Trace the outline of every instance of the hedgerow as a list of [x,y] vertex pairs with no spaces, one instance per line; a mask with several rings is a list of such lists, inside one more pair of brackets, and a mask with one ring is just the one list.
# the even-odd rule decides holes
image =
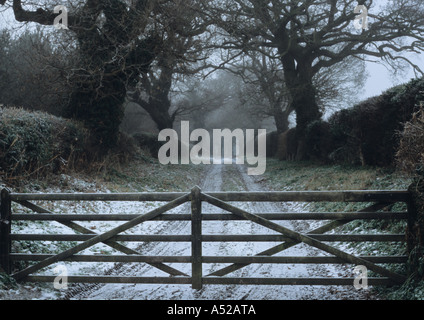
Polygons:
[[[424,78],[413,80],[405,84],[391,88],[379,96],[370,98],[350,108],[341,110],[333,114],[328,121],[328,125],[320,124],[320,128],[326,128],[326,130],[310,130],[310,135],[312,142],[309,147],[312,159],[320,155],[320,160],[331,161],[335,163],[346,163],[358,165],[383,166],[396,166],[396,154],[400,146],[400,135],[405,125],[418,110],[420,101],[424,100]],[[317,146],[321,146],[318,151]]]
[[72,162],[79,156],[85,152],[87,148],[87,132],[82,125],[76,122],[58,117],[39,111],[29,111],[18,108],[0,108],[0,171],[4,179],[15,179],[48,172],[57,172],[68,166]]

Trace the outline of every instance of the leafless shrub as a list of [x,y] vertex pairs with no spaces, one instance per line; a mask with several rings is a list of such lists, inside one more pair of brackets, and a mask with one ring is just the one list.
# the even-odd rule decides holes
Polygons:
[[411,173],[423,172],[424,168],[424,108],[422,104],[419,111],[413,114],[412,119],[405,123],[403,131],[399,133],[400,137],[400,145],[396,155],[398,167],[402,170]]

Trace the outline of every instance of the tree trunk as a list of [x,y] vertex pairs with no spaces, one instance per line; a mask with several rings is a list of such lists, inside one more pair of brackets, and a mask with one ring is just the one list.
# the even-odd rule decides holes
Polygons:
[[273,108],[273,112],[275,124],[277,129],[277,132],[280,134],[286,132],[289,128],[289,120],[288,118],[290,114],[291,113],[287,111],[283,111],[280,105],[278,105]]
[[306,130],[309,124],[316,120],[320,120],[322,115],[316,99],[316,90],[312,81],[313,76],[312,67],[312,63],[306,59],[300,62],[296,60],[289,54],[282,56],[281,60],[283,65],[286,85],[291,97],[291,103],[290,107],[296,112],[296,133],[298,145],[296,160],[304,160],[307,156],[307,147],[305,143],[305,138]]
[[142,107],[150,116],[155,123],[159,131],[164,129],[173,128],[173,124],[175,116],[170,114],[171,102],[169,98],[169,94],[171,89],[173,78],[175,57],[171,56],[162,59],[161,71],[160,75],[157,79],[151,80],[145,87],[149,96],[148,101],[141,99],[142,93],[137,91],[135,94],[132,94],[131,99]]
[[147,111],[150,116],[155,123],[159,131],[164,129],[173,128],[173,124],[174,120],[169,113],[170,103],[169,99],[159,99],[151,98],[148,103],[144,102],[140,104],[143,108],[143,109]]
[[83,121],[87,128],[90,130],[91,138],[95,151],[100,155],[105,153],[117,144],[119,133],[119,127],[122,121],[124,114],[124,110],[123,106],[126,94],[125,81],[125,75],[120,66],[115,66],[118,68],[110,72],[114,75],[100,77],[100,75],[93,76],[91,73],[74,75],[72,82],[73,86],[73,91],[70,98],[67,110],[68,116],[75,119]]

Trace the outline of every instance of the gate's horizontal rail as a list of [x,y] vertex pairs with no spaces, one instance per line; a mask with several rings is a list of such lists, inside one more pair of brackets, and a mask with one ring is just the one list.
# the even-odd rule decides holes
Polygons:
[[[346,264],[346,262],[340,258],[327,256],[266,256],[202,256],[202,263],[268,263],[272,264],[276,263],[281,264]],[[87,262],[140,263],[192,263],[192,256],[153,256],[131,255],[74,255],[63,261],[76,262]],[[360,258],[376,263],[392,263],[390,264],[405,263],[409,256],[361,256]],[[15,261],[41,261],[52,256],[47,254],[11,254],[11,259]]]
[[[339,242],[347,241],[352,242],[401,242],[406,241],[405,234],[315,234],[309,234],[310,237],[321,241],[332,242],[336,241]],[[201,242],[279,242],[292,240],[286,236],[276,234],[274,235],[243,235],[202,235]],[[86,241],[96,236],[88,234],[84,235],[70,234],[11,234],[11,240],[20,241]],[[118,235],[110,239],[114,241],[141,242],[188,242],[192,241],[192,235]]]
[[[348,286],[353,284],[355,280],[354,278],[285,278],[247,278],[213,277],[206,277],[202,279],[204,284],[211,285],[215,284],[232,285],[238,285],[236,284],[245,285],[339,285]],[[374,277],[368,277],[368,285],[393,285],[394,281],[389,278],[385,277],[378,278]]]
[[[142,277],[120,276],[67,276],[67,283],[111,283],[134,284],[192,284],[192,277]],[[58,276],[46,276],[40,275],[34,276],[30,275],[25,278],[25,282],[53,282]]]
[[[213,277],[202,277],[202,283],[206,285],[234,285],[238,284],[243,285],[335,285],[341,285],[345,286],[354,284],[354,278],[268,278],[247,278]],[[140,277],[118,276],[69,276],[67,279],[69,283],[114,283],[137,284],[191,284],[193,280],[189,277],[176,277],[172,278],[166,277]],[[390,278],[384,277],[379,278],[369,277],[368,280],[368,285],[393,285],[394,283]],[[28,276],[25,281],[32,282],[53,282],[57,276]]]
[[[193,259],[189,256],[153,256],[131,255],[74,255],[70,257],[63,260],[63,261],[76,262],[94,262],[131,263],[135,262],[140,263],[191,263]],[[16,254],[11,254],[11,259],[15,261],[41,261],[50,257],[54,255],[47,254]]]
[[[276,202],[282,201],[321,202],[319,201],[332,202],[370,202],[377,201],[400,202],[398,201],[406,202],[409,198],[409,194],[407,190],[390,191],[372,190],[368,191],[358,190],[350,190],[348,191],[310,191],[262,192],[202,192],[205,194],[223,201]],[[183,192],[158,193],[150,192],[148,193],[57,193],[53,194],[43,193],[38,194],[30,193],[11,193],[10,197],[12,201],[35,201],[39,200],[62,201],[171,201],[188,194]]]
[[174,200],[188,194],[188,192],[151,192],[147,193],[11,193],[10,197],[12,201],[136,201],[162,201],[166,202]]
[[237,201],[262,202],[281,202],[291,201],[294,202],[369,202],[378,201],[397,202],[401,201],[404,202],[408,201],[409,197],[408,191],[401,190],[399,191],[312,191],[264,192],[204,192],[202,193],[226,202]]
[[[321,213],[270,213],[256,214],[268,220],[353,220],[358,219],[362,220],[371,219],[407,219],[407,212],[331,212]],[[62,214],[12,214],[12,220],[21,221],[56,221],[60,222],[65,221],[129,221],[139,216],[135,214]],[[232,214],[221,214],[206,213],[202,214],[202,221],[213,221],[230,220],[245,221],[247,220]],[[150,221],[191,221],[191,215],[189,214],[164,214]]]

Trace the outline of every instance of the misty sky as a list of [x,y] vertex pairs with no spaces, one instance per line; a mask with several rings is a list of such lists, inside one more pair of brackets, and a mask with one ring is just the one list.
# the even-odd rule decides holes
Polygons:
[[[378,64],[372,63],[367,64],[367,69],[369,73],[369,78],[364,88],[364,93],[359,97],[366,98],[374,96],[379,95],[384,91],[396,85],[402,84],[407,82],[416,77],[415,76],[412,70],[412,68],[404,75],[393,78],[393,75],[389,72],[385,66]],[[424,66],[423,54],[421,54],[421,57],[417,57],[413,60],[416,64],[420,66]]]

